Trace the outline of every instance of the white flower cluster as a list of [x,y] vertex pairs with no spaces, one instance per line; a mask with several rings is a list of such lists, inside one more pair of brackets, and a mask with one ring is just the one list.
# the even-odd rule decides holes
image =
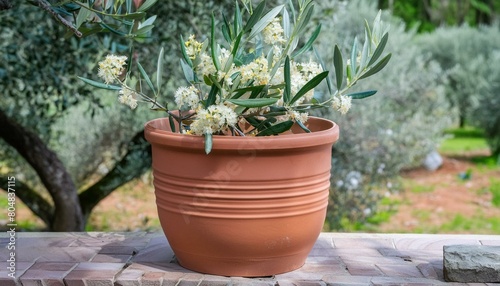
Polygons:
[[297,121],[303,123],[307,122],[308,118],[308,114],[307,112],[301,113],[297,111],[290,109],[289,109],[283,119],[286,120],[290,120]]
[[349,110],[351,107],[351,102],[352,98],[348,96],[344,95],[340,95],[342,96],[337,96],[333,98],[332,105],[332,107],[338,111],[342,114],[346,114]]
[[234,126],[237,122],[238,115],[233,111],[233,109],[224,105],[212,105],[205,109],[199,109],[197,112],[197,117],[190,126],[190,133],[196,135],[213,134],[224,130],[230,126]]
[[124,88],[119,91],[119,95],[118,99],[120,103],[127,105],[132,109],[135,109],[137,106],[137,99],[136,99],[138,96],[136,92],[127,88]]
[[194,86],[191,86],[187,87],[182,87],[178,88],[175,94],[175,101],[179,108],[186,107],[188,107],[188,109],[197,109],[200,100],[199,96],[199,92]]
[[114,82],[120,76],[124,69],[126,63],[127,57],[125,56],[107,55],[105,59],[98,64],[99,67],[98,72],[98,76],[103,79],[106,84]]
[[265,57],[261,56],[248,64],[240,67],[233,71],[235,72],[239,71],[241,76],[241,82],[246,83],[254,80],[254,85],[265,85],[269,83],[270,77],[268,66],[268,62]]
[[264,42],[268,44],[281,44],[287,42],[284,38],[284,31],[280,23],[280,19],[278,18],[274,18],[272,22],[267,25],[264,29],[262,33]]
[[202,47],[202,43],[199,42],[195,40],[195,36],[194,35],[190,35],[189,39],[184,44],[186,48],[186,52],[189,58],[191,59],[195,59],[197,54],[199,54],[201,51]]
[[[322,68],[319,64],[312,61],[305,63],[299,63],[292,61],[290,66],[291,80],[291,92],[292,96],[296,94],[305,84],[315,76],[322,72]],[[284,77],[284,68],[280,67],[277,72],[271,83],[275,85],[282,84]],[[314,90],[312,89],[301,98],[293,104],[295,105],[299,105],[306,101],[311,100],[314,94]],[[277,104],[282,105],[283,104],[281,100]]]

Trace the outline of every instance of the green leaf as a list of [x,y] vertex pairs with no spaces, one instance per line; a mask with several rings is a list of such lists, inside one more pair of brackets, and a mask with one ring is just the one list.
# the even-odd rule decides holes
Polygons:
[[137,64],[139,71],[141,75],[144,79],[146,82],[148,86],[153,92],[153,93],[157,94],[155,90],[154,86],[151,80],[144,69],[140,63],[141,62],[137,62]]
[[232,54],[234,58],[237,54],[238,50],[243,34],[243,32],[239,33],[234,42],[232,53]]
[[337,89],[340,90],[342,86],[343,80],[343,60],[341,52],[338,46],[336,45],[334,49],[334,59],[333,57],[335,72]]
[[213,84],[210,91],[207,99],[205,108],[207,108],[212,105],[215,104],[216,100],[217,93],[219,92],[219,89],[216,84]]
[[185,46],[185,42],[181,34],[180,39],[180,46],[182,55],[186,63],[187,63],[192,69],[193,65],[192,61],[187,54],[186,48]]
[[283,14],[282,25],[284,32],[285,39],[287,40],[290,38],[291,34],[291,26],[289,14],[286,8],[286,6],[283,10]]
[[371,44],[370,45],[370,40],[368,39],[368,35],[366,31],[365,32],[365,39],[362,50],[360,64],[360,71],[363,71],[367,66],[367,60],[369,52],[369,48]]
[[92,13],[88,8],[84,8],[89,6],[88,5],[87,3],[82,3],[83,6],[86,6],[81,8],[80,9],[76,18],[76,28],[78,29],[87,19]]
[[211,25],[211,35],[210,39],[211,47],[211,54],[214,65],[217,71],[221,70],[220,69],[219,53],[218,53],[216,40],[215,35],[215,17],[213,13],[212,12]]
[[388,40],[388,33],[386,33],[382,38],[376,49],[373,54],[368,64],[368,66],[370,66],[376,62],[383,52],[384,49]]
[[368,77],[377,73],[385,67],[389,61],[391,57],[391,54],[388,54],[374,66],[368,70],[368,71],[361,75],[359,79],[367,78]]
[[243,30],[246,33],[250,31],[259,20],[261,17],[264,11],[266,3],[266,1],[263,1],[259,3],[259,4],[253,11],[253,13],[247,22]]
[[108,30],[112,33],[116,34],[122,37],[126,36],[127,34],[124,33],[118,30],[117,30],[103,22],[102,22],[98,24],[100,25],[100,26]]
[[140,35],[145,35],[154,28],[154,25],[146,25],[148,26],[144,26],[139,29],[135,32],[135,34]]
[[170,124],[171,131],[175,133],[176,131],[175,120],[173,116],[169,114],[169,126]]
[[377,90],[367,90],[369,91],[365,91],[353,93],[348,94],[345,96],[349,96],[353,99],[361,99],[369,97],[377,93]]
[[[326,65],[323,60],[319,54],[319,52],[313,46],[313,51],[319,63],[322,68],[322,70],[327,70]],[[328,76],[326,79],[329,93],[332,94],[333,88],[332,90],[332,85],[330,77]]]
[[112,15],[113,18],[118,19],[135,20],[141,19],[145,17],[146,13],[144,12],[132,12],[134,13],[120,14],[116,14]]
[[233,24],[233,33],[236,34],[240,34],[240,29],[242,26],[242,20],[241,11],[237,1],[235,1],[235,8]]
[[320,83],[328,76],[328,71],[325,71],[317,75],[305,84],[297,93],[293,98],[290,103],[291,105],[294,103],[308,92],[313,89]]
[[299,35],[302,34],[303,30],[309,25],[313,12],[314,8],[313,2],[308,2],[306,6],[299,16],[300,18],[299,22],[296,27],[297,31],[295,34]]
[[229,22],[224,14],[223,15],[223,24],[222,28],[223,36],[225,37],[226,41],[230,43],[232,40],[233,36]]
[[122,88],[121,86],[111,85],[99,82],[78,76],[79,79],[92,86],[103,89],[112,90],[121,90]]
[[147,10],[157,2],[159,0],[146,0],[138,9],[137,11],[142,12],[146,11]]
[[321,30],[321,24],[319,24],[309,39],[303,47],[297,51],[293,53],[292,58],[294,58],[298,56],[311,49],[313,42],[315,41],[319,34]]
[[262,107],[274,104],[278,101],[278,98],[253,98],[249,99],[227,99],[228,102],[241,106],[249,108],[255,108]]
[[311,133],[311,131],[300,121],[295,121],[299,126],[300,127],[307,133]]
[[290,64],[290,60],[288,56],[287,56],[285,60],[284,69],[284,74],[285,88],[283,94],[283,100],[287,105],[290,101],[291,95],[291,77]]
[[208,154],[211,152],[213,143],[213,139],[212,134],[207,133],[204,135],[205,141],[204,139],[205,147],[205,153]]
[[254,37],[268,26],[273,20],[280,12],[283,9],[284,5],[280,5],[274,8],[262,17],[254,26],[251,30],[251,32],[249,36],[249,40],[250,39]]
[[162,47],[159,54],[157,64],[157,78],[156,82],[157,86],[157,93],[160,94],[160,90],[162,85],[163,69],[164,55],[164,48]]
[[150,17],[144,21],[140,23],[138,27],[139,29],[146,26],[153,25],[155,20],[156,20],[157,16],[155,15],[154,15]]
[[181,67],[183,71],[185,77],[187,81],[191,83],[194,82],[195,78],[194,77],[194,72],[192,68],[182,59],[180,59]]
[[231,41],[231,37],[230,32],[226,25],[224,24],[222,27],[222,34],[225,40],[230,43]]
[[354,74],[356,74],[357,62],[357,37],[355,37],[352,48],[351,55],[351,69]]
[[280,134],[288,130],[293,126],[294,122],[289,120],[290,121],[285,121],[277,124],[275,125],[270,126],[267,128],[259,132],[256,136],[267,136]]

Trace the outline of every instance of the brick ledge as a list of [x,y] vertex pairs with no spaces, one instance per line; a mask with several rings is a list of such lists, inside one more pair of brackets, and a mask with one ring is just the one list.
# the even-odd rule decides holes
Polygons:
[[17,233],[15,242],[16,250],[16,280],[9,277],[8,260],[11,250],[7,249],[9,238],[7,233],[0,234],[0,285],[10,286],[19,285],[65,285],[69,286],[92,285],[132,285],[136,286],[171,285],[363,285],[461,285],[457,283],[445,283],[443,276],[443,246],[457,244],[490,245],[500,245],[500,235],[455,235],[401,234],[337,233],[322,233],[317,241],[304,266],[298,270],[272,277],[255,278],[226,277],[201,274],[184,269],[175,262],[171,249],[162,233],[131,232],[49,233],[35,232],[37,233]]

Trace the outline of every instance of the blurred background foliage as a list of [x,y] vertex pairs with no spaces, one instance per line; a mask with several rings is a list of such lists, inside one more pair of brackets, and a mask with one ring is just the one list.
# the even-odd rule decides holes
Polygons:
[[[423,158],[438,147],[450,127],[468,125],[483,130],[492,153],[497,158],[500,153],[500,68],[500,35],[498,19],[500,4],[493,0],[425,1],[382,0],[376,1],[364,0],[338,1],[317,1],[314,20],[323,24],[322,32],[315,45],[323,60],[331,65],[335,43],[345,52],[351,49],[354,36],[363,39],[364,19],[371,23],[379,9],[384,9],[382,19],[390,28],[388,51],[394,54],[389,64],[380,74],[363,82],[359,89],[373,88],[378,90],[378,95],[362,101],[355,101],[351,110],[346,116],[324,112],[320,114],[337,122],[341,127],[341,140],[334,146],[332,161],[332,189],[326,229],[344,230],[354,223],[363,223],[375,214],[382,195],[381,188],[390,192],[399,190],[398,174],[403,170],[421,165]],[[189,1],[158,1],[146,17],[157,14],[153,29],[138,42],[115,33],[103,32],[81,38],[70,35],[65,27],[60,25],[39,8],[22,1],[13,2],[13,7],[0,12],[3,27],[0,31],[0,109],[12,119],[38,135],[60,158],[79,190],[107,174],[125,153],[127,144],[147,119],[160,116],[143,107],[133,111],[116,103],[115,95],[96,90],[78,80],[77,76],[95,78],[97,62],[107,53],[128,54],[133,43],[133,55],[149,71],[155,70],[155,59],[161,47],[165,48],[164,94],[173,93],[183,78],[179,62],[179,35],[194,34],[201,38],[209,32],[211,12],[232,14],[234,0]],[[41,194],[47,195],[36,174],[11,146],[0,140],[0,173],[13,174]]]

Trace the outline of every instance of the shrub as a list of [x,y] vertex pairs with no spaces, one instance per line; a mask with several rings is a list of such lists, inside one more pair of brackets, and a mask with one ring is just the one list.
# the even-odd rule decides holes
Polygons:
[[493,154],[498,156],[500,152],[500,115],[498,111],[499,101],[498,97],[500,73],[500,69],[495,61],[499,59],[500,47],[500,32],[497,24],[490,26],[483,26],[476,28],[466,26],[439,28],[434,33],[422,36],[417,43],[424,51],[429,52],[441,65],[449,79],[449,84],[446,89],[446,93],[450,102],[460,110],[460,127],[467,123],[483,129]]
[[[354,102],[351,111],[344,117],[334,117],[341,129],[341,137],[334,147],[332,162],[332,177],[333,183],[332,202],[329,216],[331,228],[339,227],[342,217],[362,221],[375,212],[378,196],[373,193],[373,188],[378,184],[384,183],[391,189],[396,186],[395,182],[387,181],[403,169],[420,165],[424,156],[436,147],[441,138],[442,131],[450,125],[451,121],[449,105],[444,96],[444,86],[445,80],[442,69],[414,43],[416,35],[414,31],[405,32],[405,25],[399,20],[384,12],[382,19],[390,23],[390,36],[387,50],[393,54],[388,66],[376,77],[360,84],[361,89],[365,84],[378,90],[378,94],[364,101]],[[326,61],[332,61],[332,42],[342,43],[341,39],[348,39],[357,34],[359,39],[365,39],[360,29],[352,29],[359,27],[365,19],[369,20],[374,18],[377,12],[375,4],[369,1],[351,1],[346,4],[321,3],[323,11],[331,11],[333,15],[325,15],[328,19],[323,27],[323,33],[317,45],[319,52]],[[351,49],[352,43],[344,42],[342,48],[346,51]],[[357,185],[350,184],[353,174],[357,174]]]

